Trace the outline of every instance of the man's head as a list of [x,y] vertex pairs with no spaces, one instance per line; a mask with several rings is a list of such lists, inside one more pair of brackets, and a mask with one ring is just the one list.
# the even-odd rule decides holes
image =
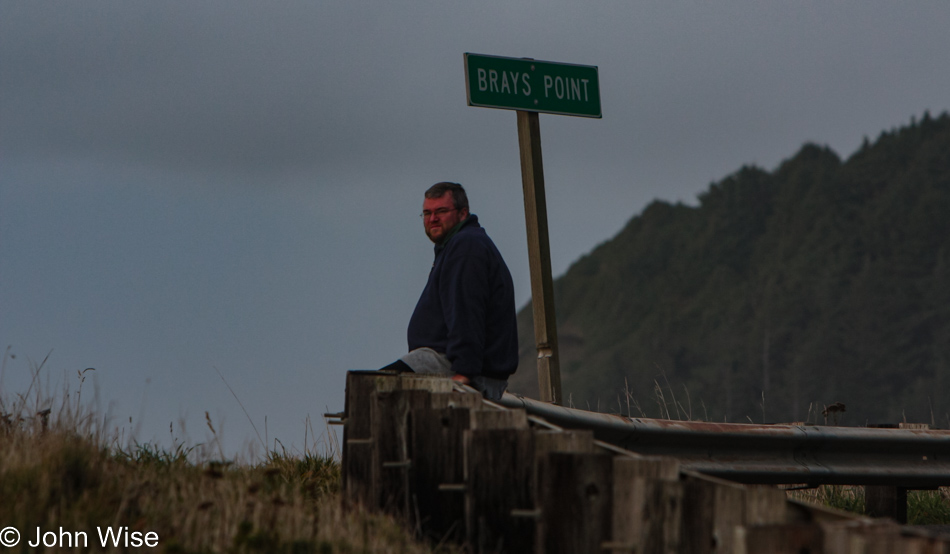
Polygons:
[[426,234],[435,244],[444,239],[454,226],[468,217],[469,213],[468,199],[464,189],[460,184],[448,182],[441,182],[432,186],[426,191],[423,206],[423,221]]

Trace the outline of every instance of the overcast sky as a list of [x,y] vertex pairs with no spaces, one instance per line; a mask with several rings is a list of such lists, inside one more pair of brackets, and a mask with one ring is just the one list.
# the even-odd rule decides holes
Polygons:
[[285,1],[0,1],[0,348],[9,349],[0,380],[4,400],[29,390],[32,367],[49,355],[40,377],[50,388],[78,390],[77,371],[90,367],[82,396],[98,391],[98,414],[143,441],[210,440],[203,413],[208,412],[229,455],[258,440],[250,422],[215,369],[227,380],[263,437],[301,450],[308,416],[318,436],[325,432],[322,413],[342,410],[345,370],[383,366],[405,351],[405,327],[431,266],[432,251],[419,217],[423,190],[440,180],[465,184],[473,209],[505,257],[515,280],[519,308],[530,298],[515,112],[466,106],[463,52],[598,65],[604,119],[540,116],[554,275],[615,233],[653,199],[694,203],[698,192],[747,163],[770,170],[808,141],[829,145],[845,158],[862,143],[929,110],[935,115],[950,108],[950,4],[944,1],[778,2],[517,1],[445,2]]

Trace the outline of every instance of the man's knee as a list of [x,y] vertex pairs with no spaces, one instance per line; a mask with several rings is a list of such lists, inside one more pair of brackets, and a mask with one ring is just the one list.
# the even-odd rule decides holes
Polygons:
[[401,361],[408,365],[415,373],[445,375],[453,375],[451,364],[446,355],[427,347],[423,347],[411,351],[407,354],[401,357]]

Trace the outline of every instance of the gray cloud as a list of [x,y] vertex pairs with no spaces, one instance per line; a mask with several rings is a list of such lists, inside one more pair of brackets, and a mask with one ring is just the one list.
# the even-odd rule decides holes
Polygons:
[[[438,180],[460,180],[514,273],[520,303],[528,299],[528,275],[514,113],[466,107],[462,54],[470,52],[599,65],[604,115],[602,120],[543,115],[541,122],[554,274],[612,235],[653,198],[693,201],[697,192],[748,162],[771,168],[809,140],[830,145],[846,156],[867,136],[907,122],[911,116],[950,109],[950,8],[940,3],[870,1],[854,4],[733,2],[712,4],[639,2],[495,1],[473,3],[337,1],[264,3],[247,1],[115,1],[0,1],[0,341],[39,359],[52,347],[58,370],[98,366],[104,394],[138,419],[140,398],[149,397],[149,434],[167,436],[168,419],[220,409],[243,439],[244,418],[210,366],[218,367],[254,398],[248,405],[258,424],[268,413],[275,435],[297,436],[304,414],[338,409],[344,369],[381,366],[403,348],[405,326],[432,255],[417,218],[424,187]],[[16,390],[12,368],[3,389]]]

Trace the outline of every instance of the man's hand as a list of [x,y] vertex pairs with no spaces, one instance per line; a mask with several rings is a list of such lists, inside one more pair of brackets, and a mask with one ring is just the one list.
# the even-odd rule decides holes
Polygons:
[[462,384],[469,384],[469,380],[466,376],[459,374],[457,374],[452,377],[453,380],[458,382]]

